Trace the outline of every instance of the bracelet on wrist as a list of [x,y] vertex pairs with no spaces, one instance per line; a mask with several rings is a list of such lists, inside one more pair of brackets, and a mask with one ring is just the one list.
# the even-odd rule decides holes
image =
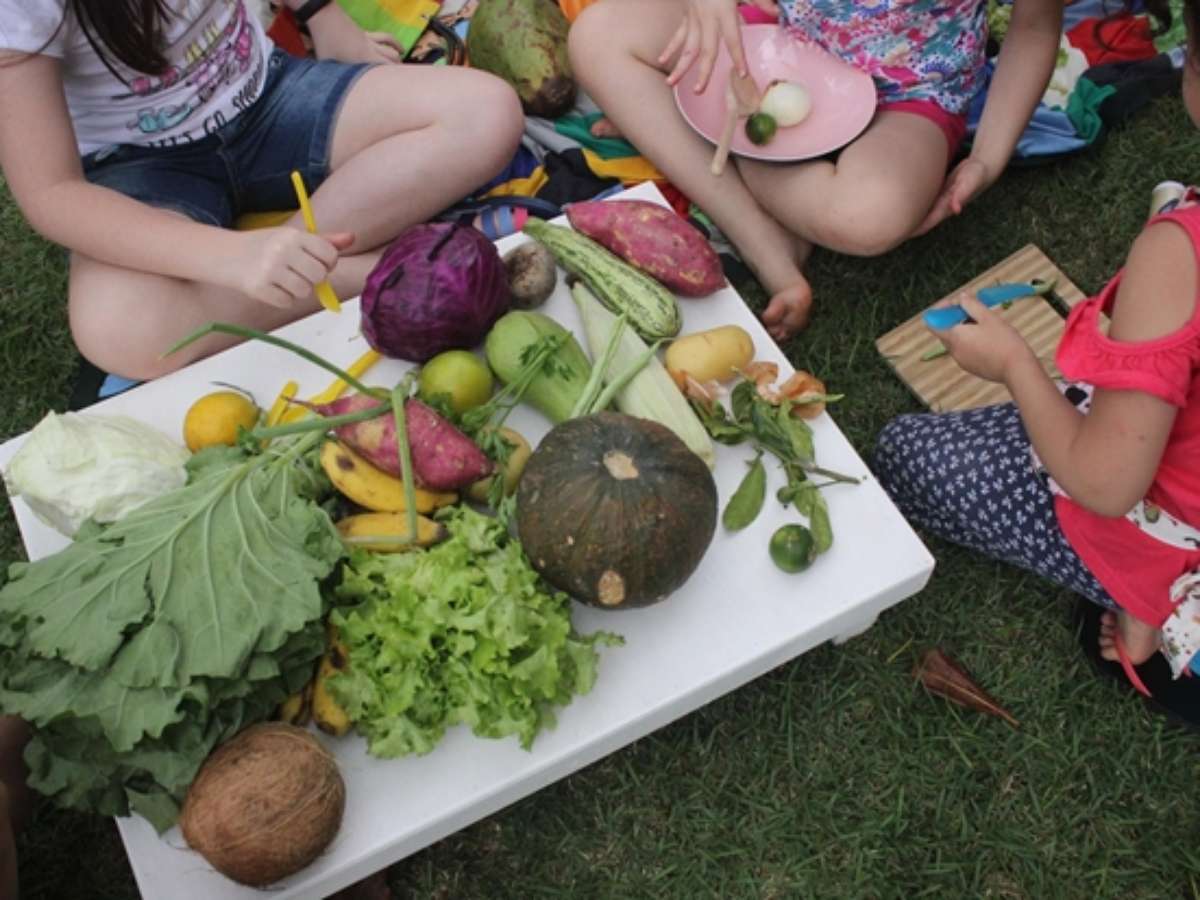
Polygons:
[[332,0],[307,0],[298,7],[292,10],[293,16],[298,24],[302,25],[306,24],[309,20],[329,4]]

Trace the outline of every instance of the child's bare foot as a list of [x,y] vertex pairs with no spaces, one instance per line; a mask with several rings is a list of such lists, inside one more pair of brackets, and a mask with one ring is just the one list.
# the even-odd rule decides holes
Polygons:
[[606,117],[601,117],[591,124],[589,131],[593,137],[600,138],[619,138],[623,137],[620,131],[614,123]]
[[1136,666],[1146,661],[1159,649],[1160,639],[1159,630],[1125,613],[1118,614],[1110,611],[1103,614],[1101,618],[1099,640],[1100,654],[1102,658],[1112,661],[1120,661],[1116,646],[1116,636],[1118,628],[1129,661]]
[[762,320],[772,338],[778,342],[782,342],[801,330],[807,325],[812,310],[812,290],[807,281],[802,277],[799,281],[776,293],[771,299],[762,316]]

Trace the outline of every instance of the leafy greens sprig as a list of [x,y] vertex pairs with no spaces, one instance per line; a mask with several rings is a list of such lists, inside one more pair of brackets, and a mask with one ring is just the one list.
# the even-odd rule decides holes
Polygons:
[[[793,415],[791,410],[799,404],[785,397],[776,405],[763,398],[752,381],[742,380],[734,388],[730,397],[730,412],[718,401],[691,400],[692,405],[712,439],[727,445],[737,445],[749,440],[758,452],[768,452],[780,462],[787,483],[777,491],[776,497],[783,506],[794,505],[797,511],[808,518],[818,554],[832,546],[833,536],[827,505],[819,489],[835,483],[857,484],[861,479],[816,465],[812,428],[804,420]],[[810,475],[827,479],[820,483],[813,482]],[[753,469],[745,477],[752,477]]]

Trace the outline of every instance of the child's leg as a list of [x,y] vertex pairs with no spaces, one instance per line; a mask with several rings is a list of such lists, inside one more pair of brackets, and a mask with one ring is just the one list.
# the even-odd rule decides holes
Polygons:
[[[283,309],[258,302],[238,292],[205,283],[183,281],[169,277],[112,266],[79,254],[71,255],[68,310],[72,336],[80,352],[101,370],[137,380],[156,378],[240,342],[238,338],[217,334],[205,338],[162,360],[160,354],[185,335],[213,321],[233,322],[262,330],[272,330],[320,309],[314,296],[308,302]],[[377,250],[341,259],[329,279],[338,297],[349,298],[358,294],[381,251]]]
[[1116,605],[1068,543],[1057,522],[1052,494],[1031,468],[1028,439],[1015,406],[1010,403],[966,412],[901,416],[888,423],[879,435],[871,469],[905,516],[917,526],[950,541],[1033,572],[1111,609]]
[[11,716],[0,716],[0,898],[15,897],[17,892],[17,858],[14,838],[28,819],[30,801],[29,792],[25,782],[26,772],[22,754],[30,735],[28,727],[22,720]]
[[719,178],[710,174],[713,146],[696,134],[680,115],[657,59],[684,16],[685,5],[677,0],[608,0],[588,6],[573,24],[569,36],[572,67],[580,83],[625,136],[681,190],[713,219],[771,294],[790,291],[798,297],[791,320],[771,330],[778,339],[795,331],[807,317],[810,291],[801,273],[796,238],[767,213],[750,191],[735,166],[728,166]]
[[787,167],[739,158],[738,167],[751,190],[769,212],[787,228],[811,242],[842,253],[864,256],[881,255],[906,239],[923,220],[944,182],[948,152],[945,133],[929,119],[908,113],[881,112],[865,133],[839,154],[836,161],[821,161]]
[[[523,120],[514,92],[501,81],[478,71],[454,67],[396,66],[380,66],[363,73],[346,94],[332,128],[330,175],[313,196],[314,213],[322,232],[353,231],[356,241],[331,274],[330,281],[341,298],[359,294],[385,243],[405,228],[429,218],[485,182],[510,160],[520,138]],[[236,343],[237,339],[214,334],[163,361],[159,354],[185,334],[212,321],[230,321],[269,331],[319,309],[315,298],[282,310],[216,286],[115,267],[77,254],[72,258],[69,305],[72,334],[82,354],[103,370],[136,379],[154,378]],[[304,228],[298,213],[289,224]]]
[[378,248],[408,226],[425,221],[485,183],[511,160],[522,135],[524,120],[517,96],[504,81],[470,68],[396,65],[373,67],[355,82],[344,102],[334,127],[330,165],[332,172],[313,197],[314,215],[325,231],[351,231],[356,235],[350,253]]

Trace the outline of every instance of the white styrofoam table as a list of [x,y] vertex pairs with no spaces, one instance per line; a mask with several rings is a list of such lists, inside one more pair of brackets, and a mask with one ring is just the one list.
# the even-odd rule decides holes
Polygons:
[[[609,612],[576,605],[574,619],[578,631],[611,630],[625,636],[625,646],[603,649],[596,688],[561,711],[557,727],[540,735],[529,753],[512,740],[477,739],[464,727],[455,728],[431,754],[417,758],[378,760],[367,756],[365,742],[354,734],[337,740],[315,732],[336,754],[348,790],[342,829],[324,857],[270,891],[275,900],[324,897],[518,800],[665,725],[825,641],[847,639],[869,627],[880,612],[924,588],[935,563],[828,414],[812,422],[820,465],[867,478],[861,485],[826,489],[836,542],[809,570],[792,576],[775,569],[766,551],[769,536],[778,525],[798,519],[773,499],[782,474],[771,464],[767,504],[755,524],[733,536],[720,529],[700,566],[683,588],[664,602],[646,609]],[[243,386],[268,406],[287,379],[298,380],[304,397],[327,386],[329,374],[280,349],[255,343],[242,345],[92,407],[91,412],[130,414],[179,440],[183,415],[189,404],[219,381]],[[230,900],[263,896],[220,875],[187,848],[177,828],[161,836],[137,816],[117,820],[143,897],[176,900]],[[340,315],[319,312],[278,332],[344,366],[367,348],[360,335],[357,302],[350,302]],[[682,300],[685,333],[729,323],[741,324],[753,336],[758,358],[778,362],[785,373],[790,365],[731,287],[709,297]],[[59,550],[67,541],[41,523],[18,498],[12,503],[28,554],[35,559]],[[716,478],[722,508],[744,473],[749,448],[717,446]],[[543,310],[582,337],[578,316],[562,279]],[[521,406],[509,419],[535,446],[550,425],[537,412]],[[369,383],[392,384],[407,365],[385,360],[368,375]],[[662,200],[652,185],[642,185],[621,196]],[[23,440],[20,436],[0,446],[0,466],[6,464]],[[518,235],[497,243],[502,253],[526,239]]]

